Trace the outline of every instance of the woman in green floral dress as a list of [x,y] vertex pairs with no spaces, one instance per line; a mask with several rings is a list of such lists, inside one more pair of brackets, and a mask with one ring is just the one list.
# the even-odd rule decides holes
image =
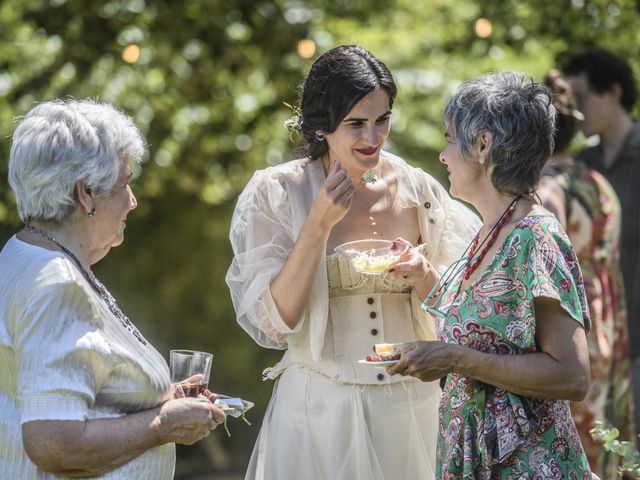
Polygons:
[[[427,382],[442,378],[436,478],[445,479],[590,479],[592,475],[570,412],[569,400],[582,400],[589,390],[590,376],[586,334],[590,323],[582,276],[575,252],[556,218],[537,203],[531,193],[538,182],[541,170],[552,149],[555,111],[547,88],[514,73],[494,74],[463,84],[448,105],[445,114],[447,146],[440,156],[449,174],[451,195],[471,203],[483,217],[483,225],[464,258],[444,274],[423,305],[435,314],[440,341],[405,343],[401,360],[388,372],[415,376]],[[406,258],[406,263],[425,261],[414,250]]]

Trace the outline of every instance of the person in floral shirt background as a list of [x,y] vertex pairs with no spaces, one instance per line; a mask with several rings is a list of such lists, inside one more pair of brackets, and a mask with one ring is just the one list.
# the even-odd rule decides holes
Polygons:
[[447,145],[439,157],[450,175],[450,194],[475,206],[484,224],[462,258],[445,273],[422,305],[435,314],[439,341],[420,341],[403,344],[401,360],[387,371],[416,377],[428,382],[442,377],[443,393],[440,401],[436,477],[443,479],[588,479],[593,477],[570,411],[569,402],[583,400],[591,387],[587,335],[591,325],[580,266],[574,249],[556,217],[537,203],[532,194],[539,180],[541,170],[552,150],[556,111],[547,88],[516,73],[504,72],[464,83],[449,102],[445,111]]
[[619,440],[630,441],[634,438],[631,404],[629,349],[622,275],[619,264],[620,244],[621,207],[613,187],[603,176],[580,161],[571,157],[567,151],[584,115],[576,109],[576,103],[571,87],[558,71],[553,70],[546,76],[545,83],[551,90],[557,115],[554,151],[544,168],[538,192],[544,206],[555,214],[565,229],[576,251],[583,273],[593,330],[588,341],[592,380],[592,388],[584,401],[571,404],[572,413],[592,469],[601,479],[618,479],[619,458],[603,448],[603,442],[592,439],[590,431],[598,420],[608,427],[616,427],[620,432]]

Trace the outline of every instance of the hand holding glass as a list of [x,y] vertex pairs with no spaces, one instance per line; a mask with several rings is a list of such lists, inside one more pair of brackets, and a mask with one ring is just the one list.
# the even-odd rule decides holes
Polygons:
[[197,397],[207,389],[210,378],[213,357],[211,353],[188,350],[170,350],[170,366],[171,380],[174,385],[180,386],[187,397]]

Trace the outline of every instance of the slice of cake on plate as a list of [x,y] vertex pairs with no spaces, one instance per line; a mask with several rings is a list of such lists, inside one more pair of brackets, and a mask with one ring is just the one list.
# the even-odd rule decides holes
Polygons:
[[374,362],[378,361],[379,362],[386,361],[399,360],[401,355],[400,348],[402,344],[398,343],[382,343],[376,344],[374,346],[375,355],[370,355],[366,357],[366,361]]

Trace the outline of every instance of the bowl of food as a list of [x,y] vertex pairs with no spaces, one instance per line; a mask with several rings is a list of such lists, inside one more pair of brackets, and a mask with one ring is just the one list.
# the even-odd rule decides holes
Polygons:
[[370,275],[377,275],[384,274],[397,263],[405,252],[406,248],[401,248],[397,243],[387,240],[368,239],[348,242],[340,245],[334,250],[340,254],[349,259],[355,270],[363,274]]

